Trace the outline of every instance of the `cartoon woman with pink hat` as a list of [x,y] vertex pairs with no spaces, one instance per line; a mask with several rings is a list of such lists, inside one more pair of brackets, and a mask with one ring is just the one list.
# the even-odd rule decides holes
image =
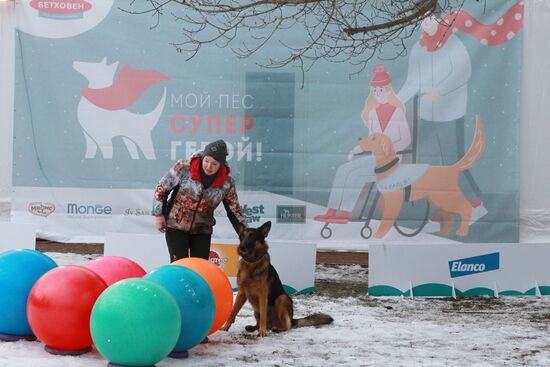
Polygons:
[[[402,151],[410,145],[411,141],[410,131],[406,118],[404,105],[397,97],[392,86],[392,80],[386,65],[381,64],[374,67],[370,85],[370,92],[365,102],[365,106],[361,115],[364,125],[369,129],[369,135],[373,133],[384,133],[391,138],[397,152]],[[362,152],[361,147],[357,146],[348,153],[348,162],[343,164],[337,169],[328,202],[328,208],[327,213],[315,216],[313,220],[343,224],[348,222],[352,211],[366,183],[375,182],[375,162],[373,156],[365,156],[354,159],[354,155]]]
[[362,114],[362,118],[365,125],[369,130],[369,135],[376,132],[384,133],[390,137],[394,144],[396,151],[401,151],[408,147],[411,142],[410,131],[405,116],[405,106],[399,99],[393,90],[392,85],[392,81],[386,66],[382,64],[374,66],[372,79],[370,83],[371,87],[371,91],[365,102],[365,107]]

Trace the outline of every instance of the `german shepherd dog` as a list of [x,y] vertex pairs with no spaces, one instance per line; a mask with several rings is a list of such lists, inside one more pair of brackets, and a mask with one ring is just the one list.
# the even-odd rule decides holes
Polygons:
[[265,240],[271,228],[271,222],[268,221],[258,228],[246,228],[240,224],[238,229],[240,242],[237,253],[241,256],[237,277],[238,292],[232,310],[228,319],[221,329],[227,331],[234,322],[236,316],[244,304],[248,300],[253,307],[256,324],[245,326],[246,331],[251,332],[258,330],[258,336],[263,337],[267,335],[267,330],[278,332],[286,331],[291,328],[329,324],[334,320],[326,314],[317,313],[300,319],[293,319],[293,301],[285,291],[277,272],[270,262],[270,257],[268,253],[268,245]]

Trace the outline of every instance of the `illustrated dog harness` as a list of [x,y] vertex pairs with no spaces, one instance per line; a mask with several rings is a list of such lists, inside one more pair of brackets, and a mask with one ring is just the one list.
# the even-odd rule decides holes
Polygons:
[[[429,164],[404,164],[406,165],[401,165],[390,175],[376,182],[377,188],[380,192],[391,192],[404,189],[404,201],[410,201],[411,186],[421,178],[426,172],[429,167]],[[381,173],[387,171],[400,161],[397,157],[394,160],[383,166],[376,168],[374,173]]]

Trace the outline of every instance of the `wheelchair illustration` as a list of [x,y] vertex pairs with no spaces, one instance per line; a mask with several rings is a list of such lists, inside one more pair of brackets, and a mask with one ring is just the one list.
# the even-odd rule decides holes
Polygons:
[[[350,214],[349,218],[345,221],[335,218],[328,218],[322,221],[325,223],[320,232],[322,238],[328,239],[332,236],[333,231],[330,227],[331,224],[344,224],[348,222],[364,222],[363,226],[360,231],[361,238],[368,239],[374,234],[371,225],[371,220],[376,219],[375,216],[378,202],[380,199],[380,193],[376,188],[376,182],[366,182],[354,207]],[[395,230],[404,237],[413,237],[420,233],[428,222],[430,211],[430,203],[425,199],[421,199],[413,202],[405,201],[399,215],[394,224]],[[411,148],[397,153],[406,159],[406,163],[416,163],[417,131],[418,101],[418,97],[414,97],[411,130],[412,135],[411,144]]]

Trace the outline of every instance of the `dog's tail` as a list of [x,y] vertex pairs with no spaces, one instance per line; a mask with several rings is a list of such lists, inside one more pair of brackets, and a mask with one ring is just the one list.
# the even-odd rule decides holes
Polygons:
[[333,318],[326,314],[320,313],[316,313],[302,318],[296,319],[292,319],[292,328],[312,326],[317,326],[329,324],[333,322]]
[[459,161],[455,163],[452,167],[460,171],[466,170],[472,167],[479,158],[483,152],[486,145],[486,138],[483,129],[483,123],[480,117],[476,115],[476,128],[472,143],[470,147],[466,153]]

